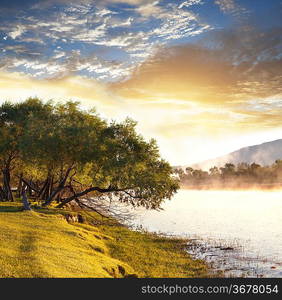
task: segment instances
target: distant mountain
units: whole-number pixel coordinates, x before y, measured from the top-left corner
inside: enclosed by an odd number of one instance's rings
[[[278,159],[282,159],[282,138],[274,141],[264,143],[257,145],[242,148],[238,150],[217,158],[208,160],[195,164],[191,165],[192,168],[197,168],[201,169],[206,170],[214,166],[218,166],[219,167],[224,166],[225,163],[229,162],[235,164],[241,163],[242,162],[251,163],[255,162],[261,165],[270,165],[274,163]]]

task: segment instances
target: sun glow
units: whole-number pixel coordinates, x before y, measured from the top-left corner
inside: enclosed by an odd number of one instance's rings
[[[87,108],[96,107],[98,111],[104,118],[122,120],[128,116],[138,121],[138,129],[147,139],[155,138],[159,145],[161,153],[168,161],[175,165],[196,163],[200,161],[216,157],[249,145],[281,138],[282,134],[282,128],[274,128],[276,122],[265,128],[261,122],[262,127],[258,127],[255,119],[246,117],[243,112],[234,112],[228,107],[224,107],[178,98],[168,98],[160,94],[150,100],[135,98],[125,98],[115,92],[108,86],[91,79],[75,76],[54,80],[40,80],[18,73],[9,73],[1,72],[0,76],[1,100],[21,101],[29,97],[36,96],[46,100],[52,99],[56,101],[74,100],[79,101]],[[266,117],[265,122],[269,121]]]

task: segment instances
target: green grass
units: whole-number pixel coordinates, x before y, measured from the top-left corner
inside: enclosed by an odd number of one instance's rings
[[[20,211],[21,203],[0,203],[0,277],[90,277],[94,278],[103,277],[124,277],[128,276],[149,277],[208,277],[208,271],[206,265],[201,261],[192,259],[184,250],[185,241],[180,239],[173,239],[161,237],[154,234],[135,232],[113,221],[101,222],[101,218],[95,213],[80,212],[88,224],[68,223],[63,215],[69,213],[76,214],[65,210],[45,209],[33,211]]]
[[[173,238],[161,237],[155,234],[147,233],[142,233],[131,231],[124,227],[104,226],[101,229],[109,235],[116,237],[114,240],[109,240],[106,243],[110,250],[111,256],[124,261],[125,262],[134,267],[134,268],[140,277],[157,277],[161,278],[174,277],[208,277],[208,272],[207,267],[201,260],[192,260],[189,254],[184,250],[187,240]]]
[[[0,209],[0,277],[110,277],[123,277],[119,270],[125,270],[126,273],[133,274],[133,269],[126,264],[111,257],[103,239],[99,238],[103,235],[98,229],[92,226],[86,229],[77,227],[70,224],[59,214],[49,214],[34,212],[26,212],[18,211],[20,204],[1,204]]]

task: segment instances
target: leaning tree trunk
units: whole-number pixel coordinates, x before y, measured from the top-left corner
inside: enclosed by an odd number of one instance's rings
[[[74,167],[69,167],[66,172],[64,176],[59,183],[56,189],[55,189],[51,192],[49,197],[48,198],[43,204],[43,206],[46,206],[50,204],[56,196],[60,193],[65,189],[65,185],[70,173],[73,168]],[[52,185],[53,187],[53,184]]]
[[[14,199],[10,185],[10,171],[8,167],[7,167],[2,170],[3,176],[3,186],[4,196],[7,201],[14,201]]]
[[[49,178],[48,176],[44,183],[42,187],[38,193],[37,197],[39,198],[37,199],[44,199],[43,196],[46,188],[48,184],[48,178]]]
[[[0,201],[5,201],[5,194],[3,190],[2,186],[0,186]]]
[[[31,197],[33,196],[33,191],[31,187],[33,185],[32,180],[29,180],[29,185],[27,187],[27,192],[30,198]]]
[[[53,176],[48,175],[44,184],[43,185],[43,186],[39,193],[38,198],[45,201],[49,198],[51,193],[53,189]]]
[[[23,209],[26,210],[31,210],[30,204],[27,197],[26,192],[27,187],[25,185],[22,190],[22,195]]]
[[[19,179],[17,190],[17,197],[20,198],[22,194],[23,184],[23,179],[22,181],[23,175],[21,172]]]

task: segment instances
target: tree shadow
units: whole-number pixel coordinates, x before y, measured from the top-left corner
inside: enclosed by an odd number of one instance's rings
[[[48,273],[44,271],[44,269],[38,260],[38,258],[36,254],[36,246],[35,244],[36,240],[36,236],[30,233],[24,235],[21,241],[17,258],[21,263],[22,272],[21,276],[29,278],[29,277],[34,278],[45,278],[50,277]]]
[[[0,205],[0,213],[3,212],[17,212],[22,211],[22,207],[18,206],[6,205]]]

